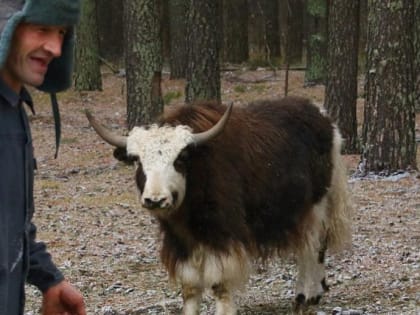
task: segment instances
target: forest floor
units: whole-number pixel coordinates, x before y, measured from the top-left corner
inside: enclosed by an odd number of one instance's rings
[[[88,314],[107,315],[180,314],[182,303],[178,286],[169,284],[167,275],[159,261],[159,239],[156,222],[146,213],[140,212],[133,177],[133,168],[116,161],[112,155],[112,148],[99,139],[87,122],[83,110],[87,107],[106,125],[122,135],[125,131],[125,79],[104,71],[102,92],[80,92],[70,91],[59,95],[62,120],[62,141],[58,159],[54,159],[54,129],[48,95],[33,91],[37,114],[31,116],[35,150],[38,162],[35,187],[36,211],[34,220],[38,227],[38,237],[47,243],[56,263],[70,281],[78,287],[85,295]],[[403,172],[386,178],[371,176],[363,179],[352,176],[357,167],[359,156],[343,156],[348,166],[348,180],[355,212],[353,224],[353,247],[347,251],[327,256],[327,280],[331,287],[318,305],[308,309],[305,314],[395,314],[420,314],[420,176],[418,172]],[[296,271],[292,259],[275,259],[266,265],[256,264],[254,273],[245,290],[236,296],[240,315],[290,314],[293,299]],[[255,99],[279,97],[283,95],[285,73],[258,69],[254,71],[224,71],[222,85],[223,101],[243,104]],[[303,72],[290,72],[289,95],[308,96],[318,104],[323,104],[324,86],[303,87]],[[172,103],[182,103],[185,83],[181,80],[170,80],[164,75],[163,94],[172,99]],[[28,285],[25,315],[39,314],[41,294]],[[211,314],[214,309],[211,297],[205,297],[201,314]],[[362,119],[363,98],[359,98],[358,120]],[[420,128],[420,120],[417,116],[417,128]]]

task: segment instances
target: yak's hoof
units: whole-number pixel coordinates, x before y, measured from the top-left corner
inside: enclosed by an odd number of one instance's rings
[[[320,302],[322,295],[320,295],[314,296],[308,299],[306,297],[304,294],[301,293],[297,295],[295,299],[295,305],[294,309],[295,311],[299,311],[305,309],[307,306],[312,305],[316,305]]]

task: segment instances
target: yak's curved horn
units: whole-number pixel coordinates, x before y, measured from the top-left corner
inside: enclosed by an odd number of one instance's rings
[[[85,112],[86,116],[89,121],[91,125],[99,136],[105,141],[110,144],[116,147],[122,148],[126,148],[127,144],[127,138],[126,136],[122,136],[116,135],[112,133],[107,129],[100,124],[93,116],[90,111],[86,109]]]
[[[224,114],[214,126],[208,130],[200,133],[193,134],[193,143],[197,145],[203,144],[219,135],[224,129],[232,111],[233,105],[233,101],[227,108]]]

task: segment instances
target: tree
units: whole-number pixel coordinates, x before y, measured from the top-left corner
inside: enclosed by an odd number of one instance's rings
[[[77,44],[75,50],[76,69],[74,77],[74,85],[76,90],[83,90],[87,91],[98,90],[102,90],[102,81],[100,69],[99,50],[99,42],[96,18],[96,4],[95,0],[82,1],[81,13],[82,11],[81,19],[76,31],[77,37]]]
[[[345,141],[344,153],[354,153],[358,152],[357,123],[356,111],[357,91],[358,57],[358,36],[359,14],[359,1],[336,0],[330,2],[330,6],[328,20],[328,65],[326,89],[325,102],[325,107],[332,118],[336,121]]]
[[[239,63],[247,61],[249,56],[248,47],[248,0],[223,0],[223,60],[228,62]]]
[[[416,71],[415,75],[416,79],[416,85],[415,90],[417,91],[416,94],[416,103],[415,107],[417,113],[420,113],[420,0],[416,0],[414,1],[415,11],[415,16],[414,20],[415,24],[414,29],[414,38],[415,60],[415,67]]]
[[[307,68],[305,74],[305,85],[324,84],[326,76],[327,36],[327,0],[306,0],[307,22]]]
[[[302,62],[303,48],[304,20],[303,16],[304,10],[304,0],[279,0],[279,7],[280,25],[282,44],[282,56],[284,56],[284,62],[288,64],[298,64]]]
[[[220,0],[190,0],[187,31],[188,52],[187,81],[185,94],[187,103],[197,100],[221,100],[221,92],[220,71],[219,58],[220,42],[219,31],[220,25],[219,21],[220,13]]]
[[[359,12],[359,71],[364,71],[364,67],[366,66],[366,49],[367,41],[366,43],[367,27],[367,13],[368,9],[367,8],[367,4],[368,0],[359,0],[360,11]]]
[[[272,63],[272,58],[280,58],[280,42],[278,14],[278,1],[268,0],[248,0],[249,12],[249,54],[251,59]]]
[[[415,117],[415,100],[416,96],[415,81],[413,38],[414,34],[414,1],[380,0],[369,0],[368,4],[367,65],[366,69],[365,104],[363,130],[363,139],[362,168],[365,173],[370,172],[388,174],[398,170],[412,169],[416,168]]]
[[[161,71],[162,65],[160,31],[159,10],[158,3],[154,0],[126,0],[124,3],[124,11],[125,59],[127,90],[127,120],[129,129],[136,125],[149,123],[155,119],[157,115],[161,113],[163,109],[163,101],[161,93]]]
[[[156,0],[158,8],[160,25],[160,34],[162,46],[161,51],[162,49],[162,56],[163,64],[167,64],[170,59],[170,27],[169,22],[170,24],[169,5],[169,0]]]
[[[123,49],[124,45],[123,40],[123,6],[121,5],[121,1],[109,0],[96,1],[101,4],[97,6],[97,20],[98,24],[100,56],[108,62],[119,64],[123,61]]]
[[[184,78],[186,77],[187,59],[187,37],[186,39],[187,28],[188,4],[189,0],[169,0],[169,15],[170,59],[170,79]]]

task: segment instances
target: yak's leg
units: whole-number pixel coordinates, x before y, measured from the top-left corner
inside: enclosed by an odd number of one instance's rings
[[[312,229],[308,230],[307,241],[306,245],[298,252],[297,262],[298,266],[298,274],[296,294],[296,303],[297,307],[307,304],[317,304],[320,300],[324,292],[328,290],[325,278],[325,269],[324,265],[325,255],[327,248],[327,232],[325,228],[324,220],[326,211],[326,198],[313,208],[314,214],[312,218]]]
[[[199,315],[200,306],[202,297],[203,289],[200,287],[184,284],[182,285],[183,307],[183,315]]]
[[[231,291],[227,289],[225,285],[221,284],[217,284],[212,286],[212,290],[215,298],[216,300],[216,311],[215,315],[235,315],[236,313],[236,308],[232,293]]]
[[[298,257],[298,276],[296,294],[296,306],[299,307],[306,304],[318,304],[325,290],[327,289],[325,281],[325,272],[324,263],[321,259],[322,254],[306,248]]]

